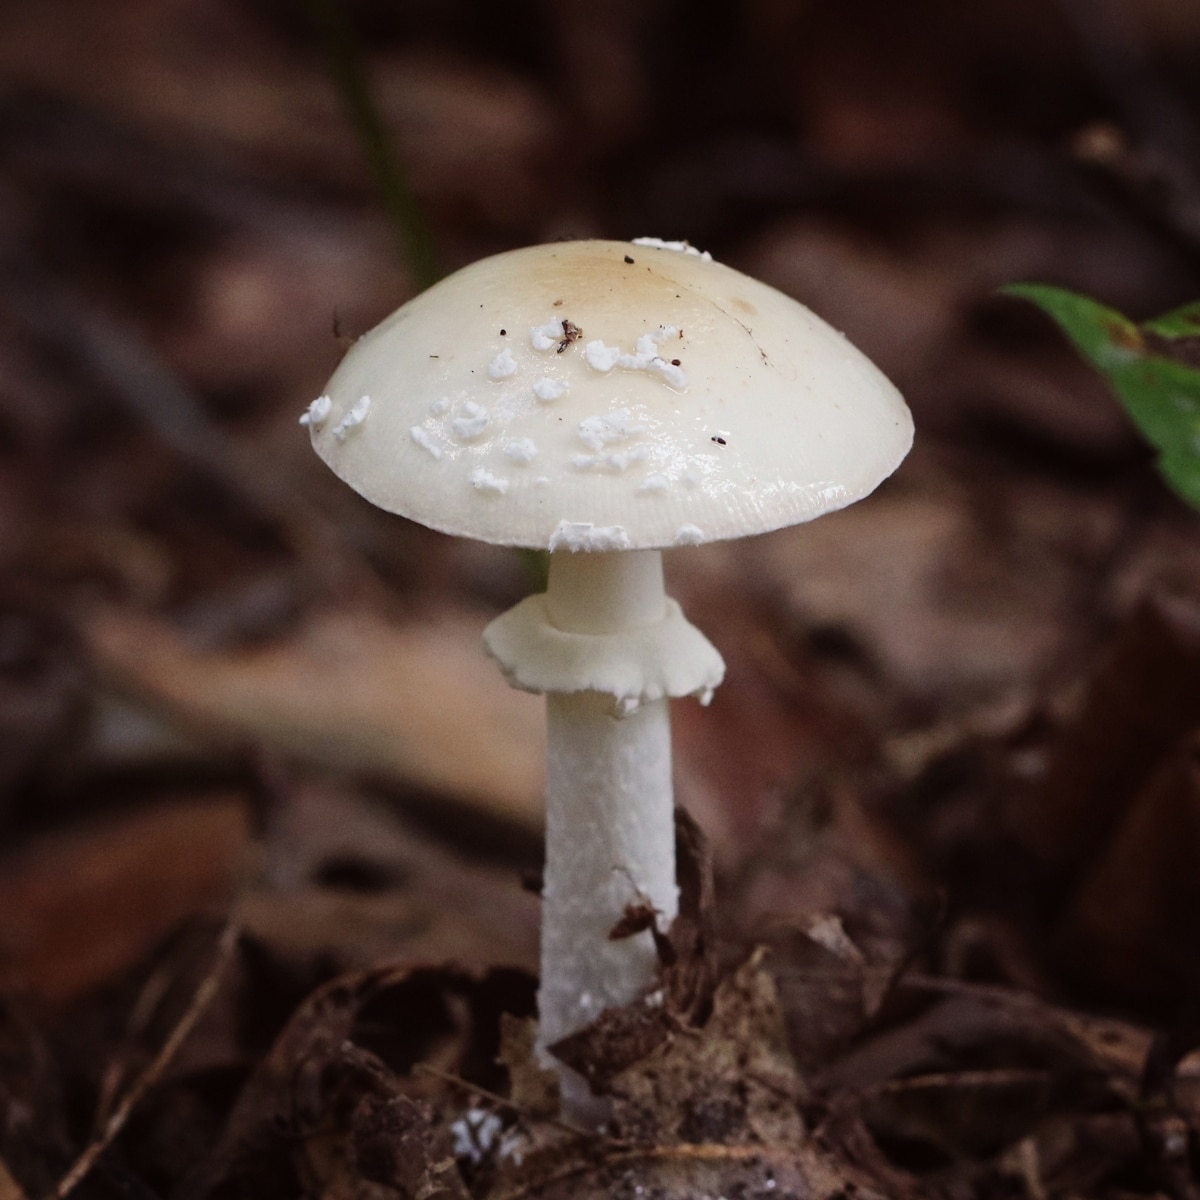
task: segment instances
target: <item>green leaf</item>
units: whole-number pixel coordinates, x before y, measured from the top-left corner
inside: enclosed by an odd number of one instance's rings
[[[1117,311],[1106,307],[1089,298],[1059,287],[1036,284],[1014,284],[1002,289],[1004,293],[1033,302],[1054,318],[1085,359],[1102,372],[1107,373],[1140,359],[1146,350],[1145,341],[1138,327]]]
[[[1167,355],[1145,338],[1146,332],[1166,341],[1200,337],[1200,301],[1185,306],[1138,326],[1123,315],[1087,297],[1050,285],[1016,284],[1003,289],[1007,294],[1031,301],[1053,318],[1086,360],[1104,375],[1141,434],[1159,452],[1158,467],[1167,484],[1189,503],[1200,510],[1200,370]]]
[[[1180,448],[1195,453],[1195,439],[1200,430],[1200,372],[1183,364],[1159,357],[1148,356],[1107,373],[1110,382],[1134,423],[1145,438],[1164,454]]]
[[[1195,338],[1200,339],[1200,300],[1185,305],[1144,324],[1144,329],[1161,337],[1172,339]]]
[[[1159,469],[1165,480],[1179,496],[1196,508],[1200,509],[1200,454],[1193,449],[1192,453],[1164,454],[1158,463]]]

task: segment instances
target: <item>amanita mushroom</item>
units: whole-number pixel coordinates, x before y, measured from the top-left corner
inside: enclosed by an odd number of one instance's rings
[[[552,244],[500,254],[462,269],[412,300],[357,342],[305,416],[317,452],[338,475],[374,504],[449,534],[551,551],[548,591],[522,601],[485,630],[485,646],[514,686],[547,695],[548,744],[539,1045],[543,1051],[611,1006],[629,1003],[652,984],[657,963],[650,933],[614,940],[608,936],[630,905],[651,905],[664,928],[677,910],[668,698],[695,695],[705,704],[725,672],[721,656],[663,592],[662,549],[771,531],[847,505],[867,494],[899,464],[912,443],[912,419],[898,391],[846,339],[797,302],[681,243],[592,241]],[[582,1083],[559,1064],[567,1110],[586,1116],[589,1109]]]

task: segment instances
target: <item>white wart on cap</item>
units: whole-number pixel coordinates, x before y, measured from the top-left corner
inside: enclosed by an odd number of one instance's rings
[[[912,444],[912,419],[898,391],[845,338],[795,300],[728,267],[666,245],[583,240],[506,252],[464,268],[406,304],[354,345],[306,417],[317,453],[345,481],[376,505],[445,532],[500,544],[571,550],[652,549],[748,535],[811,519],[863,497],[896,468]]]

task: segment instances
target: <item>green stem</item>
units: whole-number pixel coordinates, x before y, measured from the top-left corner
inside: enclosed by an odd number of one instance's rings
[[[408,184],[386,125],[372,94],[364,55],[359,41],[341,0],[300,0],[324,52],[330,74],[346,108],[347,114],[360,142],[375,185],[389,218],[395,229],[401,253],[419,290],[423,290],[441,278],[432,235]]]

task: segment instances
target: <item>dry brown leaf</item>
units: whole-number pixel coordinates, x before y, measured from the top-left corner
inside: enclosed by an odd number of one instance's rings
[[[1030,1138],[1021,1144],[1023,1152],[1034,1160],[1031,1165],[1044,1188],[1057,1195],[1085,1194],[1118,1167],[1136,1160],[1143,1147],[1133,1114],[1117,1112],[1052,1117],[1042,1122]]]
[[[206,655],[192,650],[169,625],[150,617],[111,609],[92,613],[83,626],[96,663],[118,686],[177,714],[182,720],[227,741],[265,745],[308,761],[396,780],[456,799],[481,812],[532,832],[540,829],[544,731],[539,700],[510,690],[480,649],[481,620],[455,613],[432,625],[391,626],[370,612],[319,614],[288,641],[248,651]]]
[[[405,1200],[464,1195],[451,1148],[449,1120],[441,1109],[462,1113],[462,1088],[452,1088],[439,1107],[419,1093],[445,1091],[407,1074],[411,1065],[434,1059],[456,1070],[477,1050],[480,1037],[495,1055],[490,1034],[498,1023],[492,991],[506,991],[496,972],[478,979],[454,968],[386,966],[367,972],[342,976],[313,992],[303,1001],[241,1092],[220,1140],[190,1183],[186,1194],[194,1200],[231,1192],[273,1195],[297,1194],[304,1179],[312,1194],[347,1197],[379,1194],[366,1181],[386,1177]]]
[[[1185,732],[1200,721],[1200,605],[1183,597],[1149,597],[1129,620],[1089,684],[1082,710],[1053,747],[1048,769],[1012,803],[1012,824],[1017,833],[1065,891],[1104,849],[1146,783]]]
[[[742,1197],[748,1200],[833,1200],[853,1195],[858,1200],[883,1200],[885,1193],[860,1172],[810,1144],[780,1146],[707,1144],[681,1144],[577,1154],[547,1170],[539,1163],[527,1163],[525,1169],[506,1173],[483,1196],[483,1200],[570,1200],[696,1200],[703,1197]]]
[[[137,962],[183,919],[231,897],[249,840],[247,806],[227,793],[207,800],[164,804],[148,810],[46,836],[0,866],[0,989],[27,989],[52,1002],[67,1002]]]
[[[558,1077],[555,1073],[540,1066],[534,1056],[538,1022],[533,1018],[521,1019],[506,1013],[501,1015],[499,1058],[507,1070],[509,1078],[509,1094],[514,1106],[524,1115],[547,1118],[557,1115],[560,1103],[560,1092]]]
[[[858,677],[851,681],[812,662],[797,643],[797,622],[782,611],[780,579],[773,569],[763,569],[761,543],[783,535],[772,534],[765,538],[698,546],[668,565],[670,590],[693,622],[711,638],[727,663],[726,677],[708,708],[685,700],[672,711],[679,801],[700,823],[720,866],[731,871],[748,862],[779,819],[780,798],[792,794],[810,771],[861,765],[874,751],[882,699],[874,685]],[[738,750],[752,745],[752,754]]]
[[[1110,525],[1065,493],[1046,486],[1022,502],[1015,492],[1002,520],[994,520],[996,483],[990,479],[991,498],[914,452],[898,480],[865,503],[830,515],[820,521],[754,541],[753,573],[776,582],[804,626],[846,630],[884,678],[915,695],[983,699],[1036,680],[1063,641],[1063,616],[1076,578],[1060,551],[1073,541],[1075,554],[1091,553],[1109,537]]]
[[[614,1124],[621,1135],[635,1141],[662,1145],[676,1143],[758,1143],[766,1145],[800,1144],[805,1128],[797,1107],[803,1089],[790,1053],[776,987],[758,952],[717,986],[711,1014],[701,1029],[680,1028],[649,1055],[615,1076],[610,1086],[614,1101]]]
[[[514,1143],[525,1155],[499,1153],[485,1196],[490,1200],[516,1200],[520,1197],[580,1198],[656,1196],[663,1200],[693,1200],[700,1196],[793,1197],[879,1196],[871,1178],[806,1133],[798,1105],[804,1090],[786,1046],[778,998],[760,952],[718,985],[711,1015],[701,1028],[676,1022],[654,1050],[611,1079],[615,1140],[547,1141],[540,1126],[529,1126]],[[618,1021],[611,1024],[614,1035],[631,1029]]]
[[[1186,998],[1200,998],[1200,781],[1200,731],[1185,738],[1130,803],[1108,846],[1085,875],[1055,935],[1056,956],[1092,985],[1128,1001],[1157,1004],[1171,1021]]]
[[[0,1200],[26,1200],[26,1195],[24,1191],[13,1177],[4,1162],[0,1159]]]
[[[245,929],[288,963],[328,962],[341,970],[364,969],[386,961],[453,961],[469,968],[501,963],[536,969],[539,898],[525,891],[513,871],[464,860],[435,838],[416,829],[391,808],[317,782],[302,779],[289,788],[285,802],[273,813],[264,869],[268,885],[250,890],[243,900]]]
[[[440,1124],[429,1106],[404,1095],[379,1096],[367,1095],[356,1108],[352,1118],[353,1164],[361,1178],[355,1194],[361,1194],[361,1179],[398,1191],[407,1200],[468,1200],[468,1194],[455,1163],[451,1138],[444,1125]]]

